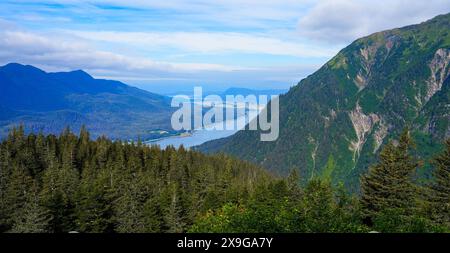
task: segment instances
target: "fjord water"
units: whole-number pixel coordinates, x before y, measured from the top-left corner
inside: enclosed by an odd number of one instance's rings
[[[248,109],[246,114],[239,116],[234,120],[225,120],[224,122],[220,122],[214,123],[201,129],[194,130],[190,135],[184,136],[185,135],[174,136],[146,142],[146,144],[151,145],[158,145],[163,149],[168,146],[172,146],[176,148],[180,147],[182,145],[186,148],[190,148],[204,143],[209,141],[223,138],[228,137],[234,134],[240,130],[243,130],[237,128],[233,130],[214,130],[215,125],[223,124],[226,126],[230,124],[236,123],[236,125],[245,125],[255,118],[252,112],[258,111],[258,107],[255,105],[250,105]]]
[[[147,142],[147,144],[154,145],[158,145],[163,149],[169,146],[173,146],[176,148],[180,147],[182,144],[185,148],[189,148],[198,145],[200,145],[208,141],[224,138],[232,135],[238,131],[236,130],[212,130],[201,129],[193,131],[192,135],[186,136],[174,136],[161,139],[160,140]]]

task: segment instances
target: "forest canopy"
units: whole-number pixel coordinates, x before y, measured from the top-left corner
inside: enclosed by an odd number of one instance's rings
[[[300,185],[299,169],[292,169],[288,178],[279,178],[252,164],[223,155],[205,155],[182,147],[161,149],[156,146],[147,146],[140,142],[131,143],[111,140],[104,137],[92,140],[84,127],[78,135],[67,130],[60,135],[25,134],[22,128],[15,128],[0,145],[0,232],[47,233],[63,233],[71,231],[101,233],[204,232],[370,232],[450,232],[450,141],[446,142],[445,148],[431,163],[434,169],[434,179],[428,184],[417,184],[413,178],[419,162],[413,154],[414,145],[406,130],[398,141],[387,144],[380,155],[378,163],[371,166],[366,175],[361,178],[361,194],[351,194],[342,186],[332,185],[329,180],[314,178],[304,185]]]

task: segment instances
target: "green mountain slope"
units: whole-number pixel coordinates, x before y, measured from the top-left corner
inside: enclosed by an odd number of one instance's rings
[[[315,73],[303,80],[286,94],[280,97],[280,138],[274,142],[259,142],[260,133],[256,131],[242,131],[228,138],[203,144],[199,149],[208,152],[224,152],[260,164],[269,169],[284,175],[293,167],[299,168],[305,181],[314,176],[330,178],[335,182],[342,181],[354,186],[358,184],[360,174],[367,170],[367,165],[375,160],[375,155],[387,140],[396,136],[406,126],[410,126],[418,145],[418,152],[421,157],[425,158],[439,148],[443,139],[450,136],[450,94],[449,90],[450,74],[450,13],[420,24],[377,33],[356,41],[344,49]]]

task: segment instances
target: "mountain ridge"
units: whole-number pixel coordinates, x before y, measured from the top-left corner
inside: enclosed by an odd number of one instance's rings
[[[449,101],[450,49],[450,13],[419,24],[376,33],[357,40],[345,48],[317,71],[301,81],[280,98],[280,137],[277,141],[269,143],[259,142],[259,131],[241,131],[226,139],[206,143],[197,148],[205,152],[224,152],[246,160],[254,162],[282,175],[286,175],[291,168],[300,168],[304,181],[317,176],[354,186],[359,183],[359,176],[367,170],[368,164],[372,163],[381,146],[401,132],[403,128],[410,127],[419,148],[418,153],[425,159],[440,146],[442,139],[450,137],[449,121],[450,117]],[[430,172],[423,170],[418,173],[425,179]]]
[[[78,70],[66,72],[46,72],[33,66],[16,63],[10,63],[0,68],[0,87],[2,91],[0,95],[0,136],[5,136],[8,129],[19,124],[23,124],[27,130],[32,132],[41,131],[45,133],[60,133],[67,125],[77,131],[83,124],[92,131],[94,137],[102,135],[106,135],[112,138],[128,139],[161,137],[150,133],[156,129],[170,129],[170,115],[172,110],[170,106],[170,99],[164,96],[138,89],[118,81],[101,79],[96,79],[83,70]]]

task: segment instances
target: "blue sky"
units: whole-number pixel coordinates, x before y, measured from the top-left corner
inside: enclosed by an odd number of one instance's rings
[[[115,79],[149,90],[164,93],[190,90],[193,85],[202,85],[207,90],[221,90],[233,86],[265,89],[270,88],[288,88],[316,70],[343,47],[359,37],[381,30],[422,22],[437,15],[450,12],[450,0],[383,0],[379,1],[361,0],[168,0],[161,1],[143,0],[126,1],[115,0],[1,0],[0,5],[0,63],[16,62],[35,65],[49,71],[64,71],[82,68],[96,77]]]

